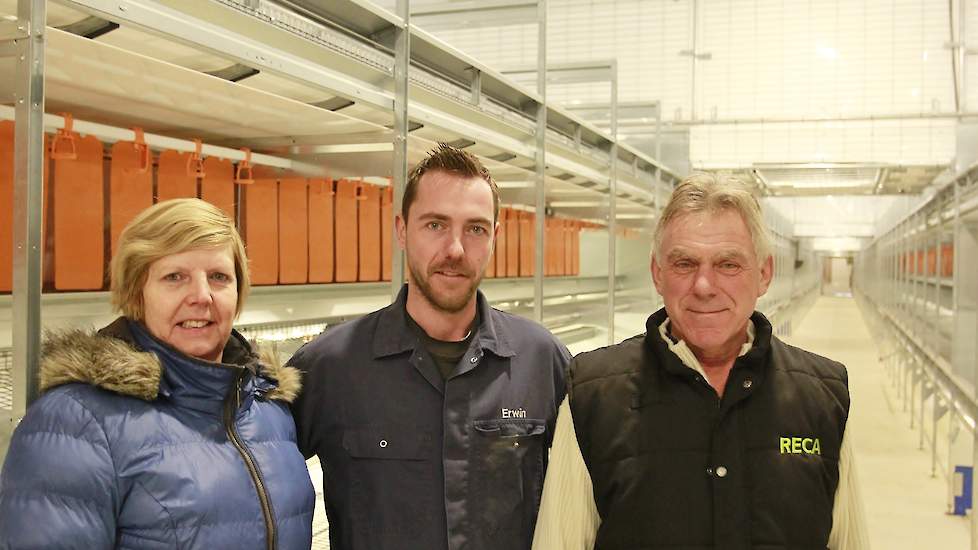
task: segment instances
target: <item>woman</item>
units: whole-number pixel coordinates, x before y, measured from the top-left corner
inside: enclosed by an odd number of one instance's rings
[[[293,549],[310,547],[314,494],[302,456],[295,446],[295,428],[287,406],[300,389],[296,369],[280,366],[271,354],[260,360],[244,338],[231,328],[250,289],[244,246],[231,221],[218,208],[195,198],[161,202],[138,215],[123,231],[111,267],[111,302],[124,316],[94,334],[76,330],[47,336],[40,367],[41,397],[33,404],[13,435],[0,481],[0,548],[108,548]]]

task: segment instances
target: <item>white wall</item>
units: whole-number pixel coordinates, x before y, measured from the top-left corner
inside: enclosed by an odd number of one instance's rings
[[[839,238],[844,237],[874,237],[877,233],[877,226],[895,204],[902,204],[906,202],[904,198],[896,196],[823,196],[819,197],[767,197],[762,200],[764,209],[770,208],[778,212],[792,224],[795,237]]]
[[[937,112],[955,111],[950,51],[944,45],[951,41],[948,3],[934,0],[820,0],[816,2],[790,2],[782,0],[699,0],[697,52],[712,57],[698,62],[694,78],[692,59],[679,53],[692,47],[693,0],[548,0],[548,59],[555,63],[617,58],[620,74],[620,101],[661,100],[665,120],[689,120],[694,110],[698,119],[816,119],[900,114],[908,118],[901,120],[711,125],[693,127],[689,142],[692,163],[809,162],[818,160],[846,162],[944,163],[954,156],[954,120],[915,119]],[[464,28],[436,31],[435,35],[497,69],[536,65],[536,22],[521,25],[491,28]],[[549,85],[548,98],[556,102],[606,102],[610,98],[607,84]],[[978,56],[968,56],[965,74],[970,87],[971,106],[978,110]],[[978,0],[968,0],[968,35],[978,44]]]

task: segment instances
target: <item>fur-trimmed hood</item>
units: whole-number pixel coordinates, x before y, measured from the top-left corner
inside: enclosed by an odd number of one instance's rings
[[[156,399],[159,393],[163,368],[156,354],[139,350],[130,338],[105,330],[98,332],[73,329],[46,333],[42,349],[39,380],[41,392],[69,383],[83,383],[93,385],[112,392],[149,401]],[[273,350],[262,348],[258,350],[257,369],[260,376],[275,380],[278,385],[265,394],[266,399],[291,403],[301,390],[301,374],[297,369],[282,365]],[[119,325],[121,319],[108,328]]]

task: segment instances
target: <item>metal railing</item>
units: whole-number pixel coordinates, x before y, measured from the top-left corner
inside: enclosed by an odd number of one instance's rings
[[[962,434],[973,434],[975,445],[965,466],[972,466],[975,462],[974,454],[978,447],[978,431],[976,427],[978,405],[970,389],[953,375],[946,359],[912,328],[886,307],[874,302],[870,296],[857,291],[854,295],[875,341],[882,343],[880,359],[890,384],[895,393],[903,412],[909,414],[909,429],[919,431],[918,449],[930,451],[931,463],[931,476],[943,475],[947,482],[947,514],[955,513],[955,497],[962,483],[955,473],[955,448],[968,442],[961,439]],[[978,547],[978,515],[972,513],[972,549]],[[942,421],[947,432],[940,434]]]

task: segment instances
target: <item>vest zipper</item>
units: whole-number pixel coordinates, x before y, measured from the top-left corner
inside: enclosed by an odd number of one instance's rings
[[[269,496],[260,471],[252,455],[240,438],[235,426],[235,415],[241,404],[241,381],[245,373],[243,369],[236,377],[233,389],[235,395],[225,400],[224,418],[227,437],[242,458],[255,486],[266,526],[267,550],[276,550],[276,530]]]

